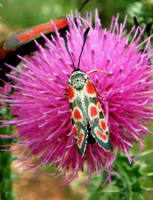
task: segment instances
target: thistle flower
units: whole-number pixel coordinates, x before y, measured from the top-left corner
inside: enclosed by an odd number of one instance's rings
[[[126,17],[123,24],[118,24],[118,16],[113,18],[110,28],[107,30],[102,28],[97,11],[95,14],[95,26],[92,25],[92,17],[88,15],[86,19],[81,18],[77,13],[76,20],[71,16],[68,17],[69,25],[69,31],[66,36],[67,38],[69,50],[72,56],[74,64],[77,66],[80,53],[82,47],[84,31],[90,26],[90,31],[81,57],[80,68],[85,73],[95,69],[104,71],[110,73],[110,75],[103,74],[99,72],[91,73],[89,76],[98,91],[98,99],[104,111],[109,128],[112,151],[107,152],[96,143],[90,144],[88,142],[84,156],[81,156],[77,150],[76,143],[72,129],[71,111],[67,95],[68,81],[74,69],[72,63],[65,46],[64,40],[56,29],[56,37],[51,41],[46,38],[46,48],[42,47],[37,43],[39,50],[32,56],[27,59],[23,58],[22,70],[11,67],[16,73],[7,75],[16,83],[12,86],[15,91],[8,96],[2,95],[4,103],[9,103],[13,114],[16,118],[2,122],[4,126],[12,124],[15,125],[18,132],[17,137],[20,139],[17,145],[25,147],[21,159],[28,168],[34,169],[38,169],[46,165],[55,166],[58,170],[59,175],[64,175],[67,184],[79,175],[77,172],[87,170],[89,178],[93,175],[101,173],[106,170],[109,176],[112,170],[112,165],[115,160],[116,153],[120,151],[127,155],[130,161],[132,160],[129,155],[130,148],[137,142],[142,148],[143,140],[143,136],[150,133],[147,127],[149,121],[153,119],[153,110],[149,107],[153,105],[153,91],[152,68],[151,59],[153,52],[150,46],[150,42],[151,36],[144,41],[140,42],[144,29],[137,28],[133,27],[129,33],[126,32]],[[143,45],[144,51],[140,50]]]

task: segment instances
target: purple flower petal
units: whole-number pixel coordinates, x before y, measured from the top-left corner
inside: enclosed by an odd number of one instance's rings
[[[144,30],[139,28],[138,29],[132,28],[129,34],[126,33],[126,18],[122,25],[118,23],[118,16],[113,18],[109,31],[101,27],[97,11],[95,14],[95,27],[92,26],[91,17],[87,16],[87,19],[82,19],[79,15],[75,16],[78,26],[76,26],[73,16],[68,16],[69,24],[69,31],[67,34],[68,45],[75,65],[77,66],[80,53],[83,41],[83,35],[86,28],[90,26],[90,30],[81,59],[80,68],[83,72],[88,72],[95,69],[108,72],[111,75],[106,75],[99,72],[93,73],[89,75],[94,83],[99,94],[98,98],[108,119],[111,141],[114,150],[110,152],[105,152],[97,143],[93,144],[87,144],[87,148],[84,157],[81,157],[77,150],[75,139],[72,132],[71,115],[67,94],[68,80],[73,70],[71,61],[66,49],[63,38],[56,32],[56,39],[50,41],[46,38],[46,47],[44,48],[37,44],[39,49],[33,57],[23,58],[22,70],[13,68],[14,72],[18,72],[21,75],[15,75],[16,73],[7,76],[17,83],[11,87],[15,88],[15,92],[8,96],[3,93],[2,100],[10,104],[12,112],[17,117],[11,120],[3,122],[3,125],[15,124],[18,131],[18,136],[20,140],[18,144],[23,146],[28,150],[29,154],[24,153],[21,159],[29,168],[34,169],[39,168],[47,164],[57,167],[61,175],[65,176],[66,183],[68,183],[78,176],[79,170],[84,171],[86,167],[90,179],[94,171],[97,174],[101,173],[106,169],[109,176],[118,151],[124,152],[130,161],[132,160],[129,155],[129,149],[134,146],[134,142],[138,142],[142,148],[143,135],[150,134],[148,128],[148,122],[153,119],[153,110],[151,107],[153,104],[153,83],[152,79],[153,75],[151,59],[153,52],[150,45],[150,40],[153,35],[148,38],[141,44],[140,40]],[[141,45],[145,46],[144,51],[140,51]],[[33,163],[29,163],[29,156],[33,159]]]

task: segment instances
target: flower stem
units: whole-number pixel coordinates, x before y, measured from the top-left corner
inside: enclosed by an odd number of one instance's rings
[[[0,200],[13,200],[15,199],[13,194],[12,183],[12,174],[11,167],[12,157],[11,152],[5,151],[0,151]],[[6,134],[10,134],[10,132],[12,132],[10,127],[4,127],[6,128],[2,128],[1,131]],[[9,143],[8,139],[0,139],[0,145],[5,145]],[[5,149],[6,151],[6,146]]]
[[[11,162],[11,156],[10,152],[0,152],[0,199],[3,200],[13,200],[14,198],[12,194],[12,185],[11,168],[10,166]]]

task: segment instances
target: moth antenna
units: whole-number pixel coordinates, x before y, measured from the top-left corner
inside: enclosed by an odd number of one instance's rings
[[[65,46],[68,54],[71,60],[73,67],[76,68],[74,64],[74,62],[70,53],[68,46],[68,42],[66,37],[64,37]]]
[[[88,27],[84,33],[84,36],[82,48],[80,54],[79,58],[78,63],[77,69],[79,69],[81,58],[84,48],[87,38],[90,28]]]
[[[90,0],[85,0],[81,5],[79,9],[79,12],[81,12],[83,8]]]
[[[111,73],[101,70],[97,69],[93,69],[95,70],[92,70],[86,73],[87,75],[95,72],[99,72],[107,75],[111,75]]]

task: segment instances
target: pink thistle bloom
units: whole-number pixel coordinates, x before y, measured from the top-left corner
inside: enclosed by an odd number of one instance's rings
[[[8,77],[16,82],[12,87],[16,90],[10,96],[2,95],[3,101],[10,104],[12,112],[15,118],[9,121],[3,121],[4,126],[12,124],[16,126],[18,132],[17,136],[20,140],[17,145],[24,146],[25,152],[28,148],[28,154],[24,152],[20,159],[31,169],[38,169],[47,164],[51,166],[55,166],[58,170],[59,175],[64,175],[67,184],[78,176],[78,172],[87,170],[89,178],[94,174],[94,176],[106,170],[109,176],[112,170],[112,165],[115,160],[116,153],[120,151],[127,155],[128,159],[132,161],[129,155],[130,149],[137,141],[142,148],[143,140],[143,135],[150,134],[148,128],[148,122],[153,119],[153,109],[149,106],[153,106],[153,78],[151,58],[153,55],[153,51],[150,46],[150,42],[151,36],[142,42],[140,42],[144,29],[136,28],[134,26],[128,34],[125,29],[126,21],[126,17],[123,24],[118,24],[118,17],[113,18],[110,28],[106,29],[102,28],[97,12],[95,13],[95,26],[92,25],[92,20],[91,16],[83,19],[78,15],[76,16],[77,26],[72,16],[68,16],[69,26],[69,31],[67,35],[68,44],[75,66],[77,66],[80,53],[82,47],[84,31],[90,26],[90,29],[80,62],[80,69],[85,73],[95,69],[102,70],[111,74],[110,76],[99,72],[91,73],[89,76],[93,82],[98,92],[98,99],[101,104],[105,114],[109,128],[112,151],[107,152],[96,143],[92,144],[88,144],[84,156],[81,156],[77,150],[76,143],[72,130],[71,111],[67,96],[68,80],[74,70],[63,39],[56,30],[56,38],[51,41],[46,38],[46,47],[44,48],[37,44],[39,49],[33,56],[27,59],[23,58],[22,70],[11,67],[18,75],[9,74]],[[33,159],[31,163],[28,158]],[[143,47],[144,51],[140,51]]]

